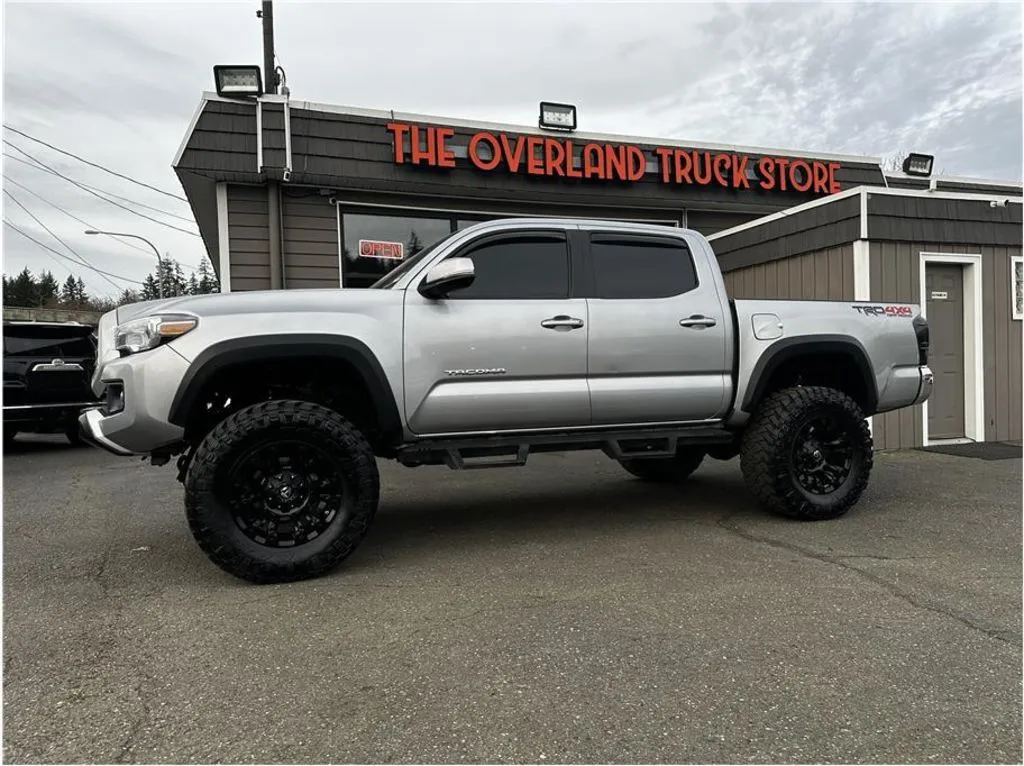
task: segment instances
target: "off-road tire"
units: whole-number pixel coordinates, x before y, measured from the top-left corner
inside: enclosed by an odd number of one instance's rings
[[[365,536],[377,510],[379,495],[379,477],[375,457],[366,439],[351,423],[334,411],[319,405],[297,400],[274,400],[246,407],[223,420],[208,433],[196,449],[184,480],[186,517],[198,545],[215,564],[235,576],[254,583],[275,583],[295,581],[319,576],[333,569],[356,549]],[[311,541],[285,548],[266,547],[249,538],[236,522],[231,508],[218,498],[216,490],[233,461],[257,444],[272,444],[281,437],[289,441],[309,442],[330,456],[346,489],[344,505],[320,535]]]
[[[682,483],[700,466],[705,456],[705,452],[701,450],[692,448],[679,448],[675,457],[661,458],[637,458],[620,461],[623,468],[631,474],[645,481],[665,483]]]
[[[828,387],[809,386],[784,389],[769,396],[752,418],[743,436],[741,452],[741,470],[747,486],[759,503],[772,512],[787,517],[804,521],[835,519],[846,513],[860,498],[868,482],[873,463],[872,438],[862,410],[850,397],[839,391]],[[849,472],[836,489],[828,494],[815,494],[802,486],[797,477],[796,443],[807,424],[820,417],[832,418],[849,443],[851,453]]]

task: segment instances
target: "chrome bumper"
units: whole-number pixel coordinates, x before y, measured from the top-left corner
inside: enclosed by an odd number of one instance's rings
[[[80,433],[85,441],[95,446],[120,456],[128,456],[136,454],[119,446],[103,435],[100,425],[103,417],[99,407],[94,407],[83,412],[79,415],[78,422]]]
[[[929,398],[933,387],[933,374],[929,366],[925,366],[919,367],[920,377],[920,383],[918,393],[911,406],[921,404]]]

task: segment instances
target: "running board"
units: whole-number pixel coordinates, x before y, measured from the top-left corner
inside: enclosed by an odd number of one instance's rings
[[[525,465],[531,453],[583,450],[600,450],[613,459],[619,461],[638,458],[673,457],[681,445],[707,445],[730,444],[736,436],[720,427],[702,427],[683,429],[650,428],[623,432],[577,431],[553,433],[541,432],[431,440],[427,439],[401,448],[397,456],[399,462],[407,466],[430,465],[445,465],[454,470],[467,470],[477,468],[516,467]]]

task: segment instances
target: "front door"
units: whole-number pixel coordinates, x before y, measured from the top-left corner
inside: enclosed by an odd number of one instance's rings
[[[588,259],[593,281],[589,303],[589,381],[594,424],[635,424],[671,421],[698,421],[722,417],[729,403],[732,388],[727,343],[727,329],[730,319],[710,275],[698,280],[698,270],[685,241],[677,237],[593,231],[589,235]]]
[[[474,260],[475,282],[441,300],[427,300],[412,288],[407,292],[404,340],[406,411],[411,430],[419,435],[484,431],[535,429],[578,426],[590,424],[590,400],[587,385],[587,301],[570,298],[570,258],[565,231],[546,230],[490,235],[453,254]]]
[[[963,266],[951,264],[926,264],[926,314],[929,326],[929,362],[934,374],[934,387],[928,402],[928,434],[930,440],[960,438],[965,436],[965,387],[964,346]]]

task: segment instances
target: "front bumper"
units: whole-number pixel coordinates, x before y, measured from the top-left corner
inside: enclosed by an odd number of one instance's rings
[[[118,455],[143,455],[182,442],[184,429],[168,421],[170,405],[189,366],[188,362],[168,345],[148,351],[106,361],[97,377],[98,389],[115,383],[123,387],[123,396],[115,412],[106,405],[89,409],[79,415],[78,422],[83,438],[94,445]]]

